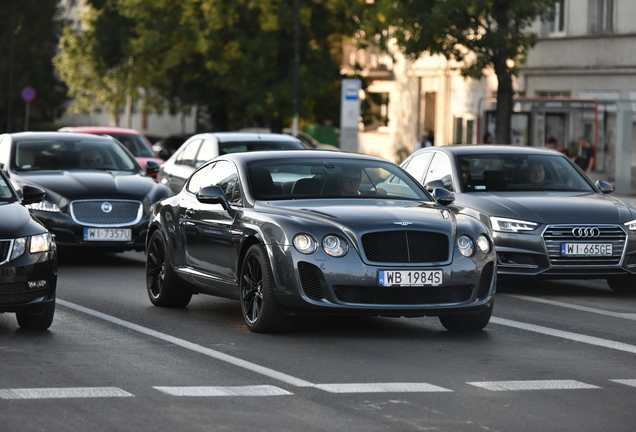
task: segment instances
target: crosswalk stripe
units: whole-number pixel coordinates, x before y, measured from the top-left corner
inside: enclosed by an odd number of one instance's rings
[[[636,379],[612,379],[610,381],[626,385],[634,387],[636,387]]]
[[[0,399],[49,399],[72,398],[91,398],[114,397],[134,397],[134,395],[115,387],[89,387],[85,388],[35,388],[23,389],[0,389]]]
[[[452,390],[425,383],[348,383],[350,384],[342,383],[340,384],[317,384],[313,387],[332,393],[369,393],[392,392],[452,392]]]
[[[174,387],[156,386],[152,388],[174,396],[198,396],[202,397],[219,396],[269,396],[292,395],[292,393],[277,387],[268,385],[257,385],[253,386],[204,386],[182,387]]]
[[[587,389],[598,389],[600,387],[573,380],[529,380],[527,381],[501,381],[479,382],[467,382],[467,384],[493,391],[510,391],[533,390],[554,390]]]

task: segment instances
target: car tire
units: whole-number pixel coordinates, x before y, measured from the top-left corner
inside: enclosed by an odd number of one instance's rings
[[[636,293],[636,276],[621,276],[617,277],[606,278],[607,282],[610,287],[614,292],[623,294]]]
[[[173,269],[167,244],[160,230],[158,230],[151,235],[148,245],[148,249],[146,255],[146,281],[147,291],[150,301],[156,306],[174,308],[182,308],[188,305],[192,297],[192,293],[181,287]]]
[[[442,325],[449,331],[478,331],[484,329],[489,322],[492,314],[494,303],[492,303],[488,308],[481,312],[476,314],[472,313],[466,313],[443,315],[439,316],[439,319]]]
[[[242,265],[240,276],[240,299],[242,314],[247,326],[252,332],[261,333],[275,333],[287,330],[290,322],[290,317],[284,314],[274,297],[273,290],[274,285],[272,272],[265,248],[260,243],[249,247]]]
[[[35,312],[16,312],[16,318],[18,323],[21,328],[31,330],[47,330],[51,325],[53,320],[55,309],[55,300],[47,305],[45,309]]]

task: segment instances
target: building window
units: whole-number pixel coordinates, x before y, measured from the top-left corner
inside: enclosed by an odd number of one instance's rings
[[[589,0],[588,13],[588,22],[589,32],[594,34],[605,33],[613,33],[614,29],[614,0]]]
[[[571,91],[536,91],[536,95],[537,97],[548,98],[568,98],[572,97]]]
[[[565,0],[557,0],[555,7],[555,11],[554,20],[548,22],[548,34],[565,34]]]

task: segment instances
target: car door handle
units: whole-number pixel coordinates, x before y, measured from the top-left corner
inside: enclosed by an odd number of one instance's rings
[[[185,216],[188,217],[192,217],[194,214],[195,213],[194,210],[190,209],[186,209],[185,212]]]

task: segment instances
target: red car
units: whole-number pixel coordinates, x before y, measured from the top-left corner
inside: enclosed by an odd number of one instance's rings
[[[147,137],[137,130],[119,127],[97,126],[75,126],[59,128],[59,131],[74,132],[78,132],[103,135],[108,135],[120,141],[133,155],[139,164],[146,170],[146,161],[154,161],[159,164],[163,164],[164,160],[158,157],[152,148],[152,144]],[[156,173],[151,176],[156,178]]]

